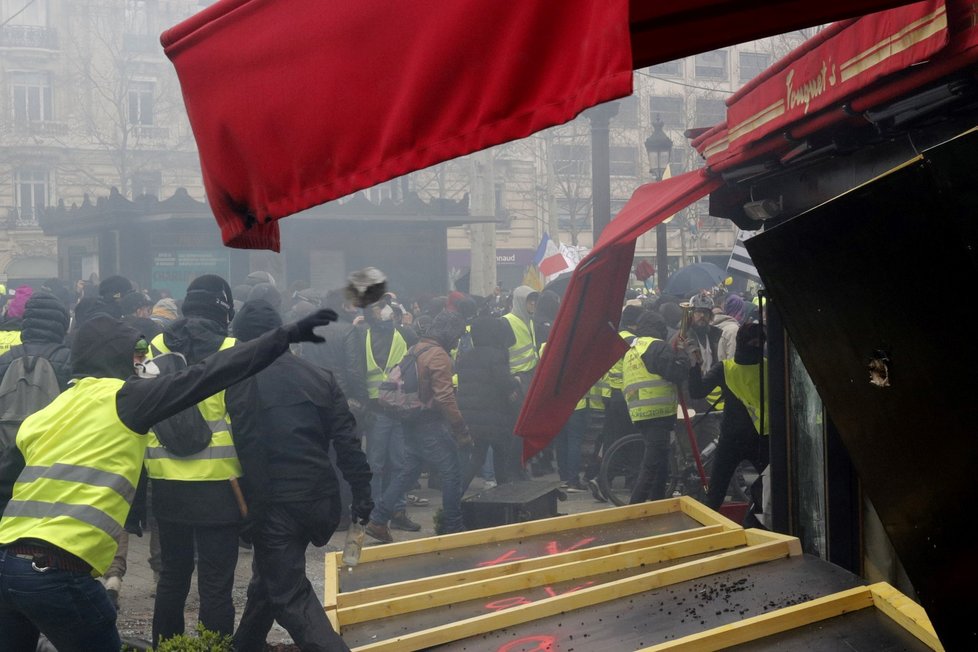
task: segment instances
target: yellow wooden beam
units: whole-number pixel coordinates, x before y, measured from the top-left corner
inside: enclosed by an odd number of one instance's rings
[[[324,568],[324,607],[329,608],[335,608],[337,604],[337,599],[339,584],[339,572],[341,552],[326,553]]]
[[[470,637],[599,603],[608,601],[742,567],[788,557],[789,551],[787,542],[775,541],[752,547],[723,553],[603,584],[504,610],[471,618],[357,647],[354,652],[370,652],[387,651],[410,652]]]
[[[476,582],[482,582],[531,570],[610,555],[679,541],[683,541],[723,531],[720,525],[703,527],[619,542],[522,560],[486,567],[453,572],[341,593],[337,597],[338,608],[347,608],[363,604]],[[338,557],[341,553],[329,553]]]
[[[365,547],[361,554],[361,563],[402,557],[514,539],[593,526],[597,526],[677,512],[681,511],[679,498],[671,498],[663,500],[536,520],[484,529],[388,544]]]
[[[876,608],[885,614],[933,650],[943,652],[944,650],[924,609],[918,604],[884,581],[869,586]]]
[[[727,531],[696,538],[580,561],[575,561],[512,574],[489,581],[476,581],[463,585],[446,587],[395,599],[389,599],[338,610],[338,619],[342,626],[424,610],[446,605],[498,595],[571,580],[581,580],[593,576],[646,566],[651,566],[676,559],[734,548],[747,545],[742,531]]]
[[[325,609],[325,612],[328,619],[333,630],[339,632],[337,616],[335,609]]]
[[[791,557],[800,556],[804,553],[799,539],[793,536],[754,528],[745,530],[745,534],[749,545],[754,545],[774,541],[783,541],[789,545],[790,553]]]
[[[726,529],[743,529],[740,525],[716,511],[710,509],[698,501],[688,496],[679,496],[680,508],[683,513],[704,525],[711,525],[715,524],[720,525]]]
[[[868,587],[859,587],[774,611],[671,641],[645,648],[640,652],[710,652],[749,642],[844,614],[873,606],[873,597]]]

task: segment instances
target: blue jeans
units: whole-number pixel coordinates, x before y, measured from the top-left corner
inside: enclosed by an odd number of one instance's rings
[[[116,613],[103,586],[89,574],[51,569],[40,571],[32,568],[32,562],[0,548],[0,652],[33,652],[37,644],[39,633],[43,633],[60,652],[118,652],[122,646],[116,626]]]
[[[374,412],[375,420],[367,435],[366,450],[367,460],[373,475],[371,481],[371,494],[376,501],[378,497],[382,496],[393,480],[406,466],[404,438],[404,430],[400,422],[382,413]],[[412,488],[413,484],[397,497],[393,509],[394,513],[406,510],[405,493]]]
[[[461,512],[462,489],[461,484],[461,465],[459,451],[446,423],[439,419],[404,425],[406,467],[401,473],[397,474],[383,494],[371,517],[373,523],[386,525],[396,511],[396,501],[419,479],[425,461],[438,473],[441,480],[442,502],[442,521],[440,533],[450,533],[464,530]]]
[[[560,481],[576,483],[580,481],[579,476],[581,468],[581,449],[588,421],[588,412],[586,408],[574,411],[555,439],[556,455]]]

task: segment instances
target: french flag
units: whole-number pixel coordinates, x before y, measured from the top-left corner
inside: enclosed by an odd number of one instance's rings
[[[545,231],[543,238],[536,251],[534,258],[534,264],[540,272],[542,276],[547,277],[554,275],[568,268],[569,264],[561,253],[559,245],[552,240]]]

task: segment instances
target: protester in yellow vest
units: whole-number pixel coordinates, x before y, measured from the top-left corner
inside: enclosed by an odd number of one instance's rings
[[[685,348],[674,348],[666,342],[667,330],[664,318],[655,311],[648,311],[641,316],[636,327],[636,336],[623,361],[623,392],[631,420],[645,438],[645,451],[640,472],[629,501],[633,504],[665,497],[669,466],[670,435],[675,426],[678,401],[678,386],[686,380],[690,364]]]
[[[231,592],[238,551],[238,536],[242,515],[232,484],[242,473],[236,454],[222,391],[201,401],[197,406],[212,432],[210,446],[192,456],[180,457],[167,450],[152,433],[148,438],[145,467],[152,484],[153,510],[158,526],[162,567],[156,593],[153,624],[153,642],[184,633],[184,610],[195,565],[195,554],[200,598],[199,621],[210,630],[229,635],[233,632],[234,610]],[[182,354],[189,364],[195,364],[220,351],[233,348],[234,340],[228,337],[228,327],[233,314],[233,299],[230,287],[224,279],[215,275],[202,275],[190,283],[182,307],[184,318],[176,321],[150,342],[151,357],[171,351]]]
[[[515,340],[509,347],[510,370],[512,374],[517,375],[525,385],[523,389],[524,393],[528,388],[528,383],[538,363],[538,346],[533,319],[539,294],[527,286],[520,286],[513,291],[511,310],[502,317],[508,323],[513,333]]]
[[[29,286],[24,285],[17,288],[13,297],[9,299],[3,310],[3,318],[0,324],[0,355],[21,343],[21,336],[22,320],[27,302],[33,294],[33,289]]]
[[[749,460],[760,474],[767,465],[769,457],[768,440],[758,434],[761,410],[760,367],[762,352],[761,328],[759,324],[746,324],[738,331],[735,358],[718,362],[705,372],[699,363],[690,369],[689,390],[694,397],[701,397],[718,387],[723,390],[724,404],[719,440],[712,468],[707,505],[716,510],[724,501],[730,481],[741,460]],[[765,418],[765,434],[769,433],[769,419]],[[765,416],[767,411],[765,398]]]
[[[15,442],[24,462],[0,523],[0,647],[12,650],[34,650],[42,632],[60,652],[117,652],[121,646],[114,610],[103,586],[94,578],[106,571],[116,551],[117,533],[123,529],[130,511],[146,449],[146,434],[154,424],[258,372],[286,351],[292,342],[322,341],[312,330],[337,319],[332,311],[321,311],[301,321],[272,331],[250,343],[213,355],[205,364],[193,365],[180,372],[151,379],[133,376],[133,355],[140,333],[107,315],[95,315],[76,332],[71,353],[76,383],[47,407],[24,420]],[[129,522],[133,531],[139,531],[139,523]]]

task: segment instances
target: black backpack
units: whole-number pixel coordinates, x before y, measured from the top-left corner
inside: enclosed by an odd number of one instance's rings
[[[213,434],[198,406],[194,405],[154,425],[152,429],[160,443],[168,451],[179,458],[193,455],[207,448],[210,444]],[[181,371],[188,366],[185,357],[177,351],[157,354],[154,348],[154,357],[142,363],[141,377],[152,378]]]
[[[27,417],[50,404],[61,392],[56,372],[50,361],[43,357],[35,355],[22,355],[11,362],[0,382],[0,448],[13,445],[20,426]],[[15,347],[10,350],[15,355],[23,351],[23,347]]]
[[[380,384],[379,389],[378,401],[387,414],[403,422],[410,422],[416,420],[428,406],[420,400],[420,382],[417,359],[420,354],[433,347],[429,346],[419,350],[411,349],[389,373],[386,380]]]

